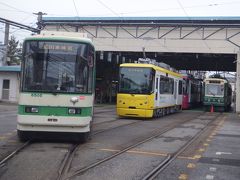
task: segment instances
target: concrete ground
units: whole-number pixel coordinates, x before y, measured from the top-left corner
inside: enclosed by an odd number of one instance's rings
[[[240,118],[238,114],[234,113],[229,113],[229,115],[224,119],[219,127],[212,134],[205,145],[206,145],[206,150],[201,157],[197,163],[195,168],[189,175],[188,179],[201,180],[217,179],[218,180],[240,180],[240,170],[239,172],[240,166]]]

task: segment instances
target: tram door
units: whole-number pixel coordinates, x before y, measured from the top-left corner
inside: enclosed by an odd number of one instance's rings
[[[157,75],[155,81],[155,106],[160,106],[160,93],[159,95],[160,91],[159,88],[160,90],[160,84],[159,86],[160,82],[160,77],[161,76]]]
[[[178,88],[177,84],[178,84],[176,80],[174,82],[174,100],[176,105],[177,103],[177,92],[178,94],[177,90],[178,92]]]
[[[183,83],[181,80],[175,82],[176,84],[175,83],[176,87],[175,85],[176,89],[176,103],[177,105],[181,105],[182,104],[182,100],[183,88]],[[175,94],[174,95],[175,97]]]
[[[10,86],[10,80],[8,80],[4,79],[3,82],[2,95],[2,99],[5,100],[9,100],[9,96]]]

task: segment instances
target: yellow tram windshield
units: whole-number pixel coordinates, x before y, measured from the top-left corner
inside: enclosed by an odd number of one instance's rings
[[[120,69],[119,78],[120,82],[119,83],[119,93],[136,94],[150,94],[153,90],[154,75],[154,71],[152,68],[146,67],[121,67]]]

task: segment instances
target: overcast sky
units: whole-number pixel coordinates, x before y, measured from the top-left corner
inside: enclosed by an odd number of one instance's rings
[[[80,0],[6,0],[0,0],[0,17],[34,27],[36,27],[37,16],[32,13],[43,12],[48,14],[46,16],[53,17],[51,16],[63,17],[70,16],[91,17],[95,16],[100,17],[108,17],[145,16],[161,17],[164,16],[181,16],[185,17],[202,16],[240,16],[240,0],[119,0],[86,0],[88,1]],[[22,40],[31,33],[14,27],[10,31],[11,35],[16,36],[18,40],[22,41]],[[4,41],[3,35],[4,31],[4,24],[0,23],[0,42]]]

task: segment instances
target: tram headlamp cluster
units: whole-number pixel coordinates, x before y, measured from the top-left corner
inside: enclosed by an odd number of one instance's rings
[[[25,112],[28,113],[38,113],[39,112],[39,108],[38,107],[34,107],[28,106],[26,107],[25,108]]]
[[[68,114],[81,114],[81,109],[79,108],[69,108],[68,110]]]

